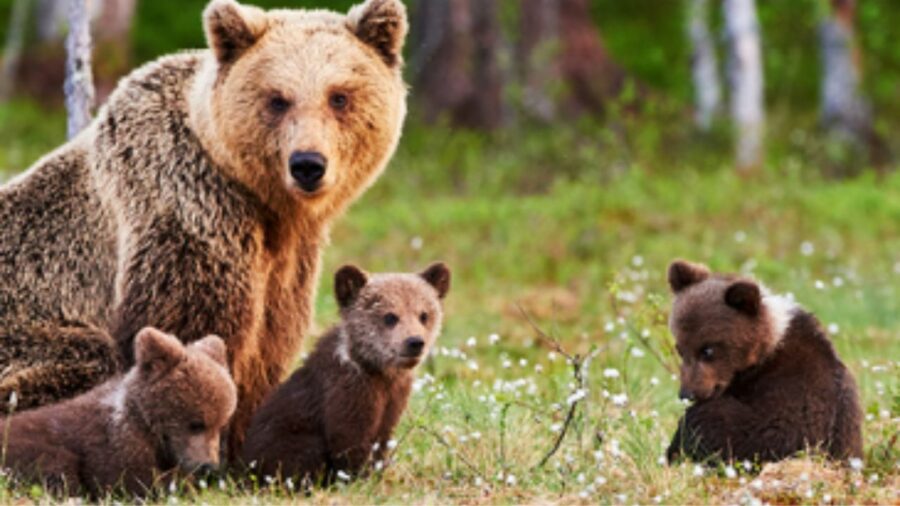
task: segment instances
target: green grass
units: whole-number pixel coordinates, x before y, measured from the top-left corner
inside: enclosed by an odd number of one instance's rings
[[[676,256],[709,263],[714,269],[752,273],[776,291],[789,292],[837,330],[832,339],[860,384],[867,418],[864,429],[868,454],[861,472],[840,469],[820,483],[815,474],[796,491],[762,497],[809,504],[826,501],[875,503],[896,502],[900,481],[900,444],[890,442],[900,426],[900,173],[838,181],[818,177],[822,141],[809,126],[774,127],[771,163],[757,178],[743,179],[733,174],[723,136],[698,137],[673,120],[622,119],[609,129],[585,121],[565,129],[534,128],[489,135],[412,125],[390,170],[333,230],[317,302],[316,335],[337,319],[330,279],[337,266],[350,261],[372,271],[417,270],[440,258],[454,269],[453,287],[447,300],[445,327],[436,355],[418,372],[421,384],[399,429],[393,463],[370,479],[315,492],[310,500],[317,503],[700,503],[736,501],[752,489],[753,476],[710,471],[696,477],[694,464],[668,467],[659,462],[680,412],[666,316],[670,301],[663,273]],[[15,112],[0,108],[0,141],[0,165],[16,171],[59,141],[62,129],[29,107],[17,106]],[[597,354],[585,368],[587,390],[558,452],[542,468],[536,465],[554,444],[575,386],[570,366],[538,334],[524,313],[572,354]],[[285,490],[244,492],[229,482],[175,495],[179,501],[221,503],[236,500],[278,503],[300,498]],[[39,489],[15,488],[0,493],[0,501],[39,496]]]

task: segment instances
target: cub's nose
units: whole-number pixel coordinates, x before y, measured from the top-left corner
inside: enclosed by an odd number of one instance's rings
[[[407,338],[404,342],[404,355],[415,357],[418,357],[422,352],[424,348],[425,343],[423,339],[417,335],[413,337]]]
[[[683,400],[687,400],[691,401],[694,400],[694,393],[688,389],[684,387],[681,387],[679,391],[679,398]]]
[[[303,191],[310,192],[316,191],[321,186],[321,182],[327,168],[327,160],[323,155],[317,152],[293,152],[289,159],[289,168],[291,175]]]

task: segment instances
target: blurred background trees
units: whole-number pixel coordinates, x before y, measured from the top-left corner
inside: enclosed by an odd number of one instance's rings
[[[636,120],[669,131],[678,125],[678,140],[700,146],[731,142],[735,167],[748,173],[766,165],[767,141],[794,127],[815,124],[822,137],[822,170],[839,176],[890,163],[900,116],[895,98],[900,90],[900,47],[892,42],[892,29],[900,23],[900,6],[893,0],[794,0],[787,2],[685,0],[666,2],[643,0],[409,0],[413,31],[407,47],[407,73],[413,89],[411,127],[446,126],[487,133],[522,128],[558,128],[589,120],[612,136]],[[93,66],[99,103],[105,98],[119,77],[140,63],[169,52],[203,45],[199,14],[206,1],[90,0],[88,4],[94,39]],[[53,107],[62,104],[66,0],[0,0],[0,40],[5,41],[0,74],[0,99],[27,96]],[[345,10],[354,0],[258,0],[260,6],[326,7]]]

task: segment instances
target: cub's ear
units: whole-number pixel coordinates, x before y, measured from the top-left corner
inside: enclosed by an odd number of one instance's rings
[[[188,348],[200,351],[208,356],[221,365],[227,368],[227,349],[223,340],[219,337],[215,335],[210,335],[190,344]]]
[[[758,285],[750,281],[736,281],[725,291],[725,301],[727,305],[737,310],[750,316],[755,316],[759,314],[762,302],[761,292]]]
[[[682,260],[676,260],[669,265],[668,272],[668,282],[673,293],[677,293],[692,285],[707,279],[710,275],[710,271],[706,266],[689,262]]]
[[[234,62],[264,34],[268,25],[268,19],[265,11],[256,7],[239,5],[235,0],[212,0],[203,11],[203,22],[208,45],[213,51],[221,65],[226,65]]]
[[[368,0],[364,3],[353,7],[347,15],[347,27],[362,41],[375,49],[387,65],[391,68],[399,68],[402,63],[402,50],[408,30],[408,24],[406,6],[399,0]]]
[[[184,345],[174,336],[162,332],[152,327],[146,327],[137,333],[135,340],[135,360],[142,373],[155,375],[166,371],[181,361],[185,355]]]
[[[345,265],[336,272],[334,281],[335,287],[335,293],[338,304],[341,309],[347,308],[355,301],[361,290],[368,282],[368,275],[361,269],[353,265]]]
[[[451,281],[451,273],[448,267],[443,262],[438,262],[431,265],[419,275],[437,290],[439,298],[443,299],[449,290]]]

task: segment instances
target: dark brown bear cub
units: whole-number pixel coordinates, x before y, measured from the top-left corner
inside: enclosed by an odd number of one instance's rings
[[[243,460],[264,476],[292,477],[319,483],[331,482],[338,472],[358,474],[370,459],[382,460],[393,431],[407,404],[413,378],[413,369],[426,355],[440,332],[442,321],[441,301],[449,289],[451,273],[444,264],[436,263],[420,274],[381,274],[370,276],[354,266],[344,266],[335,275],[335,290],[343,321],[322,337],[301,369],[296,372],[268,398],[253,416],[243,450]]]
[[[704,266],[676,260],[669,268],[668,279],[675,298],[670,323],[682,361],[680,397],[694,401],[681,420],[667,452],[670,463],[684,455],[695,460],[747,460],[760,462],[781,460],[806,449],[818,450],[836,460],[862,456],[861,416],[855,380],[839,358],[817,319],[784,297],[772,295],[753,280],[731,275],[713,274]]]
[[[41,481],[56,494],[89,495],[96,499],[121,488],[131,494],[142,495],[160,484],[159,480],[179,471],[186,473],[213,468],[218,463],[221,432],[233,413],[237,402],[236,388],[226,368],[226,350],[224,342],[216,336],[210,336],[185,346],[175,337],[146,327],[137,335],[135,345],[136,365],[127,373],[72,399],[0,419],[0,426],[6,435],[5,464],[18,479]]]

